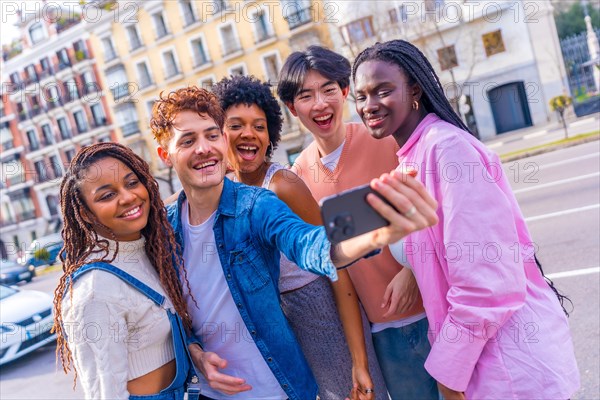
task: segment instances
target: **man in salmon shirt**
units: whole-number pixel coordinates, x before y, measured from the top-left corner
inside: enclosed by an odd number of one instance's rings
[[[373,139],[362,123],[343,123],[343,106],[348,95],[351,69],[348,60],[335,52],[319,46],[311,46],[304,52],[293,52],[286,61],[279,76],[278,95],[288,108],[313,135],[314,141],[300,154],[292,168],[304,181],[318,202],[324,197],[367,183],[384,172],[397,168],[398,164],[396,153],[399,149],[392,137],[381,140]],[[387,247],[376,256],[358,261],[348,271],[370,322],[373,342],[391,399],[439,399],[436,382],[423,367],[430,350],[430,344],[427,337],[428,324],[416,282],[409,268],[405,268],[394,259]]]

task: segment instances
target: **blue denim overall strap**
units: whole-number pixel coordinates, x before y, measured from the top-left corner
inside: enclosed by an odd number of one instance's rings
[[[173,381],[168,387],[153,395],[130,395],[129,399],[138,400],[182,400],[184,397],[186,382],[189,376],[193,380],[198,378],[193,376],[190,359],[186,344],[186,337],[184,328],[181,319],[177,314],[165,309],[171,326],[176,364],[176,375]],[[94,262],[83,266],[70,276],[73,283],[83,274],[95,269],[104,271],[115,275],[146,296],[158,306],[163,308],[165,297],[126,272],[110,264],[102,262]]]

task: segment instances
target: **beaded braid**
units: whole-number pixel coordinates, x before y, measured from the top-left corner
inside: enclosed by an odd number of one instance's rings
[[[430,112],[434,112],[443,120],[461,129],[471,133],[460,117],[456,113],[443,92],[443,88],[438,76],[429,61],[419,49],[410,43],[403,40],[394,40],[386,42],[379,42],[361,52],[357,57],[352,67],[352,71],[353,81],[356,77],[356,71],[359,65],[367,61],[377,60],[395,64],[406,74],[409,79],[411,84],[417,83],[423,90],[421,101],[426,110]]]
[[[151,263],[157,272],[162,286],[171,300],[176,311],[181,317],[186,329],[191,330],[192,324],[183,295],[179,277],[181,276],[187,287],[188,293],[191,293],[179,246],[175,240],[172,228],[168,221],[166,211],[160,197],[158,184],[150,173],[148,164],[130,149],[117,143],[98,143],[81,149],[72,160],[60,186],[60,197],[64,226],[62,233],[64,245],[59,254],[63,265],[63,273],[54,294],[54,324],[52,331],[57,333],[57,360],[60,359],[65,373],[74,368],[74,387],[77,377],[77,372],[73,364],[72,353],[68,346],[67,338],[63,329],[62,304],[67,288],[72,299],[72,281],[68,278],[83,265],[95,261],[113,262],[119,251],[119,244],[113,233],[111,238],[118,244],[115,253],[110,257],[109,245],[108,241],[99,237],[94,227],[101,226],[110,232],[108,228],[100,223],[90,211],[82,197],[80,186],[90,168],[99,161],[109,157],[121,161],[131,169],[149,192],[150,208],[148,222],[141,232],[146,239],[145,250]],[[100,251],[100,255],[91,259],[91,254]]]
[[[419,49],[407,41],[401,40],[394,40],[386,42],[379,42],[362,51],[357,57],[352,67],[352,76],[355,81],[358,66],[364,62],[377,60],[397,65],[407,76],[411,84],[417,83],[423,91],[421,99],[423,105],[427,111],[433,112],[445,121],[459,128],[472,134],[462,120],[456,113],[445,96],[440,80],[429,61]],[[573,303],[569,298],[558,291],[552,280],[545,276],[542,265],[534,254],[535,261],[546,282],[558,298],[564,312],[568,317],[569,313],[565,307],[565,302]]]

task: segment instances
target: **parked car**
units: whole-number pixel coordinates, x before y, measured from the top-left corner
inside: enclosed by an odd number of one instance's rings
[[[33,265],[25,266],[13,261],[1,259],[0,262],[0,283],[8,285],[15,284],[23,281],[26,282],[30,282],[35,275],[35,269]]]
[[[57,261],[60,250],[63,246],[63,241],[62,236],[58,233],[42,237],[41,237],[33,241],[30,246],[19,260],[19,262],[26,266],[30,266],[31,265],[37,268],[41,266],[54,264]]]
[[[45,293],[29,290],[24,290],[0,284],[0,365],[10,362],[56,339],[56,335],[50,332],[53,324],[53,314],[52,310],[53,300],[51,296]]]

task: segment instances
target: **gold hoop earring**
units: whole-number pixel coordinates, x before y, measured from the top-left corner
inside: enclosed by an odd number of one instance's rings
[[[419,102],[416,100],[414,100],[412,106],[413,109],[417,111],[419,110]]]

